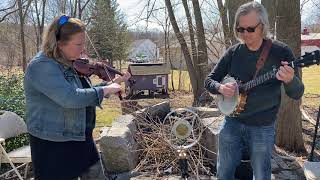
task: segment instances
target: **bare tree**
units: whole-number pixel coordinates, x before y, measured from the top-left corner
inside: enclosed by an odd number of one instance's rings
[[[217,2],[221,19],[222,26],[223,30],[224,38],[224,43],[227,49],[232,43],[231,44],[231,40],[233,37],[232,28],[230,28],[228,20],[227,11],[227,7],[224,5],[223,4],[222,0],[217,0]]]
[[[28,12],[28,10],[32,1],[33,0],[22,1],[24,0],[17,0],[17,2],[19,10],[18,12],[19,12],[20,30],[20,36],[22,51],[22,61],[23,71],[25,71],[27,65],[26,58],[26,49],[25,36],[25,32],[24,30],[25,26],[25,22],[26,16]],[[23,5],[26,4],[25,6]]]
[[[14,1],[14,3],[8,7],[7,7],[0,9],[0,12],[5,14],[1,17],[0,18],[0,23],[5,20],[8,16],[18,11],[19,10],[15,8],[16,4],[16,1]]]
[[[186,14],[188,25],[190,39],[191,45],[191,49],[193,62],[198,62],[197,57],[198,59],[197,50],[194,34],[195,36],[194,29],[192,19],[189,9],[188,2],[188,0],[182,0],[183,6]]]
[[[204,91],[204,81],[208,73],[209,69],[207,69],[208,67],[208,60],[207,47],[204,29],[203,21],[201,13],[199,1],[197,0],[192,0],[194,16],[195,16],[196,28],[197,39],[198,45],[197,43],[198,49],[198,58],[196,61],[194,58],[194,66],[196,71],[199,71],[198,80],[201,81],[197,84],[196,97],[198,98],[201,96]]]
[[[33,8],[35,13],[32,13],[32,16],[31,16],[34,23],[35,32],[36,36],[36,41],[37,51],[41,50],[40,49],[40,47],[42,40],[42,35],[44,30],[44,26],[46,14],[45,12],[47,3],[47,0],[33,0],[32,8]]]
[[[200,73],[199,71],[202,68],[207,66],[199,63],[205,63],[202,61],[197,64],[193,61],[189,51],[188,45],[186,41],[182,32],[181,32],[179,27],[173,10],[172,5],[170,0],[165,0],[166,8],[167,6],[168,13],[173,29],[181,47],[189,74],[194,96],[194,104],[197,104],[199,101],[200,95],[204,92],[203,81],[200,80],[205,78],[199,76],[205,72]],[[203,27],[197,27],[197,31],[198,39],[198,48],[201,48],[202,54],[201,58],[205,58],[206,52],[206,46],[205,41],[203,45],[203,39],[199,39],[204,37],[204,34]],[[196,0],[197,1],[193,2],[194,7],[194,11],[196,11],[200,10],[199,6],[199,2]],[[201,13],[199,12],[195,12],[193,13],[197,14],[196,21],[202,21],[202,19],[201,15],[196,13]],[[196,22],[197,26],[202,24],[202,22]],[[206,56],[206,63],[204,64],[208,64],[207,63],[208,58]],[[198,54],[200,50],[201,49],[198,49]],[[202,35],[203,32],[203,37]]]
[[[84,0],[86,1],[78,0],[70,0],[69,2],[71,10],[70,9],[71,15],[72,17],[76,17],[80,19],[82,19],[82,15],[84,10],[91,0]]]
[[[238,1],[230,0],[225,0],[225,6],[227,7],[228,13],[229,27],[229,31],[227,32],[233,32],[233,26],[235,18],[235,14],[237,10],[239,7],[240,6],[245,3],[252,1],[253,0],[236,0]],[[235,37],[233,35],[231,38],[232,45],[233,44],[237,43],[237,41]]]

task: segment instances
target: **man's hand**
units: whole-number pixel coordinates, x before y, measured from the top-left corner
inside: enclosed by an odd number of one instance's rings
[[[237,83],[228,83],[224,84],[221,84],[218,90],[218,92],[227,97],[231,97],[235,94],[236,86],[237,88]]]
[[[284,61],[281,61],[281,64],[284,66],[281,66],[276,74],[276,78],[281,81],[282,81],[287,84],[287,83],[291,82],[294,76],[294,69],[292,67],[288,66],[288,62]]]

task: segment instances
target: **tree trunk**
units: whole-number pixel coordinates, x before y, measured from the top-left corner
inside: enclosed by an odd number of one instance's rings
[[[268,13],[268,17],[270,25],[270,30],[272,37],[274,37],[275,31],[276,12],[276,7],[275,9],[276,1],[278,0],[261,0],[262,5],[265,7]]]
[[[179,70],[178,85],[178,91],[182,90],[181,89],[181,84],[182,84],[181,80],[182,66],[182,61],[183,55],[181,51],[180,55]]]
[[[191,43],[191,47],[192,57],[193,63],[194,65],[198,63],[198,58],[197,49],[195,41],[195,37],[194,36],[195,34],[193,29],[193,25],[192,18],[190,13],[189,8],[187,1],[188,0],[182,0],[183,4],[187,19],[188,23],[189,34]]]
[[[221,20],[223,30],[224,38],[224,43],[226,48],[229,48],[231,45],[231,40],[233,36],[232,29],[233,28],[229,28],[227,12],[226,6],[224,5],[223,4],[222,0],[217,0],[218,7]]]
[[[42,5],[41,9],[41,11],[39,6],[38,8],[38,1],[34,1],[35,12],[36,18],[36,34],[37,38],[36,41],[37,47],[37,51],[41,50],[40,49],[41,44],[42,40],[43,31],[44,27],[45,11],[46,4],[46,0],[41,0],[42,3],[39,4]]]
[[[23,8],[22,0],[17,0],[18,8],[19,8],[19,12],[20,30],[21,45],[22,51],[22,63],[23,71],[24,73],[27,65],[26,58],[26,47],[24,31],[24,26],[26,14],[30,5],[32,0],[28,0],[27,5],[24,7]],[[23,11],[24,9],[25,7],[25,11]]]
[[[196,97],[195,99],[197,103],[200,99],[199,99],[202,95],[205,90],[204,87],[204,81],[206,77],[208,74],[208,60],[207,47],[203,22],[201,12],[199,2],[198,0],[192,0],[193,6],[194,16],[195,16],[197,40],[198,44],[198,62],[194,62],[194,69],[198,72],[197,89],[195,93]]]
[[[276,129],[276,145],[290,151],[299,152],[305,152],[305,149],[302,134],[302,121],[300,108],[301,100],[297,101],[289,98],[285,94],[282,88],[282,97],[281,106],[278,115],[278,119]],[[276,39],[277,39],[289,45],[293,50],[296,56],[300,56],[300,46],[301,42],[300,37],[301,20],[300,11],[300,4],[299,0],[277,0],[277,4],[276,35]],[[301,79],[301,69],[299,75]]]
[[[171,55],[170,52],[170,44],[169,37],[170,35],[169,30],[169,26],[170,26],[167,14],[167,11],[165,11],[165,18],[166,16],[164,31],[164,35],[165,45],[164,43],[165,51],[165,57],[164,59],[165,63],[169,63],[170,64],[171,74],[171,79],[172,91],[175,91],[174,81],[173,72],[174,74],[173,66],[170,55]]]
[[[227,9],[228,9],[229,25],[229,32],[233,32],[233,27],[235,19],[235,14],[237,10],[241,5],[251,1],[252,0],[225,0]],[[231,40],[232,44],[236,44],[238,41],[234,36],[231,36]]]

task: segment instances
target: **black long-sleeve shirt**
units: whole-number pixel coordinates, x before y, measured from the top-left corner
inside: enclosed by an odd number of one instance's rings
[[[245,108],[238,116],[229,118],[238,120],[246,124],[251,125],[260,126],[269,125],[274,122],[280,105],[281,97],[281,84],[283,84],[286,94],[293,99],[300,99],[304,91],[304,86],[296,74],[290,84],[285,84],[275,78],[267,81],[260,85],[249,90]],[[219,94],[218,90],[220,83],[227,74],[244,82],[252,80],[256,70],[256,64],[262,51],[263,47],[266,43],[265,39],[260,48],[256,51],[249,50],[245,44],[237,44],[229,48],[216,65],[205,81],[205,87],[211,94]],[[287,45],[278,41],[273,41],[268,57],[264,65],[259,72],[257,76],[262,75],[270,71],[275,67],[281,66],[281,61],[287,61],[289,62],[295,59],[294,55]],[[297,69],[295,69],[297,75]]]

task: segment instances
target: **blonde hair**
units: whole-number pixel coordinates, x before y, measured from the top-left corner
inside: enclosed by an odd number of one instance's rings
[[[62,42],[66,42],[70,40],[72,35],[86,31],[85,26],[79,19],[75,18],[69,18],[67,22],[63,25],[59,25],[59,21],[61,16],[57,16],[59,17],[54,18],[53,22],[49,25],[48,29],[44,32],[42,44],[42,50],[44,54],[48,57],[53,59],[60,63],[67,66],[71,66],[71,61],[65,59],[63,55],[58,47],[58,41]]]

